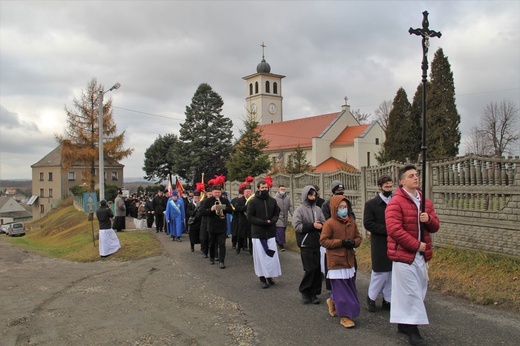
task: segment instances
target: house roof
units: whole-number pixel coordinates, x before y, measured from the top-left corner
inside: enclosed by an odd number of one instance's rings
[[[334,172],[339,170],[352,171],[357,171],[357,169],[353,166],[349,164],[332,157],[331,157],[320,164],[315,168],[314,172],[318,173],[329,172]]]
[[[297,147],[307,148],[312,146],[312,138],[319,136],[340,113],[336,111],[336,113],[325,114],[316,116],[292,120],[271,124],[259,125],[258,127],[262,132],[263,137],[267,139],[269,143],[265,150],[268,151],[273,151],[287,149],[293,149]]]
[[[364,133],[367,128],[371,125],[365,124],[365,125],[351,126],[346,127],[340,134],[331,144],[331,146],[350,144],[354,144],[354,138],[361,137]]]

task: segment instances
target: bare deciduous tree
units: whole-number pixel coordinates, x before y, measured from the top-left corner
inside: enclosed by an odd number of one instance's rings
[[[392,109],[392,100],[385,100],[379,105],[378,109],[375,110],[376,119],[380,124],[385,132],[388,125],[388,118],[390,113]]]
[[[503,100],[499,102],[490,102],[484,107],[483,114],[479,122],[472,131],[473,140],[470,140],[473,149],[482,149],[488,154],[498,156],[518,154],[518,144],[520,141],[520,122],[518,112],[518,106],[510,100]]]
[[[465,139],[466,154],[488,155],[492,155],[493,151],[490,141],[483,140],[484,134],[482,130],[475,124],[471,129],[470,135]]]
[[[369,119],[371,115],[370,113],[362,113],[359,108],[358,110],[354,110],[352,113],[353,115],[359,123],[360,124],[367,124],[369,123]]]

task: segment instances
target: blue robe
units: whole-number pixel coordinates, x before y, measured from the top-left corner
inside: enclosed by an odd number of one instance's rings
[[[174,237],[179,237],[182,235],[183,229],[181,217],[182,213],[177,204],[173,200],[173,199],[169,197],[165,213],[166,225],[166,233]]]

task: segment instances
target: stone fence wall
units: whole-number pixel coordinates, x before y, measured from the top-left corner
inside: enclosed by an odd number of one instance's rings
[[[494,158],[469,155],[464,157],[426,162],[426,195],[433,201],[441,222],[441,229],[432,237],[436,246],[451,246],[463,249],[478,250],[520,257],[520,158]],[[338,180],[345,184],[345,195],[352,203],[362,233],[366,237],[366,232],[362,226],[363,210],[365,202],[374,197],[377,192],[377,179],[384,174],[390,175],[396,184],[398,182],[397,171],[404,164],[393,162],[385,165],[363,168],[357,172],[340,171],[332,173],[307,173],[296,175],[277,174],[272,176],[273,182],[272,196],[280,184],[284,184],[295,208],[301,204],[301,191],[305,185],[318,185],[323,198],[328,199],[331,195],[331,181]],[[240,182],[227,182],[225,187],[232,197],[237,195]],[[256,188],[256,184],[263,176],[255,177],[253,192]],[[419,172],[421,167],[417,164]]]

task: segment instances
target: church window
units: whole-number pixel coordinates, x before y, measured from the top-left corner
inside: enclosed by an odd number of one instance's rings
[[[259,90],[258,92],[258,82],[255,82],[255,94],[258,94]]]
[[[277,89],[277,84],[275,81],[273,84],[273,92],[274,94],[278,94],[278,89],[277,91],[278,87]]]
[[[267,80],[265,85],[266,91],[266,93],[270,93],[270,82],[268,81]]]
[[[253,86],[251,82],[249,85],[249,94],[252,95],[253,93]]]

